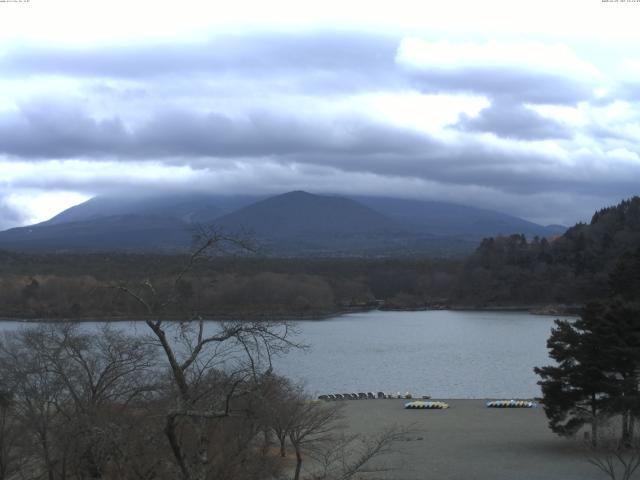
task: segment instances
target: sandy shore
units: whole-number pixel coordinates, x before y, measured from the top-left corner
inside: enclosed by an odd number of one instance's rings
[[[452,408],[445,410],[407,410],[403,408],[404,400],[345,401],[345,419],[352,432],[373,434],[393,424],[415,429],[385,462],[399,469],[382,475],[374,474],[371,478],[462,480],[592,480],[605,478],[598,470],[587,462],[579,441],[559,438],[548,429],[546,417],[541,407],[529,409],[486,409],[484,400],[445,400]]]

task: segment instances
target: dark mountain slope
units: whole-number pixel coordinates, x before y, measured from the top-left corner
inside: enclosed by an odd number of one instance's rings
[[[296,191],[265,199],[253,196],[228,196],[172,194],[161,196],[123,197],[97,197],[63,212],[50,220],[37,225],[0,232],[0,248],[19,250],[128,250],[187,249],[190,245],[190,230],[196,224],[216,224],[230,232],[249,231],[273,253],[281,255],[411,255],[460,256],[472,252],[483,236],[514,232],[544,236],[549,233],[544,227],[496,212],[438,202],[426,202],[384,198],[362,197],[361,201],[335,196],[317,195]]]
[[[98,196],[62,212],[43,224],[55,224],[88,220],[105,217],[128,215],[173,217],[191,223],[209,223],[218,217],[261,199],[261,197],[253,196],[221,196],[201,194],[172,194],[159,196],[128,196],[112,197]]]
[[[248,206],[217,219],[216,223],[229,228],[248,227],[258,235],[272,238],[295,237],[311,235],[326,235],[339,236],[401,231],[401,225],[379,213],[352,200],[338,197],[315,195],[300,191],[295,191],[269,198]]]
[[[306,192],[295,191],[267,199],[248,206],[232,213],[216,219],[215,223],[230,232],[249,231],[273,253],[288,255],[333,255],[410,254],[419,251],[441,254],[438,246],[429,242],[430,236],[417,236],[404,226],[357,202],[346,198],[311,194]]]
[[[55,251],[84,250],[169,250],[182,249],[190,245],[192,236],[190,225],[183,221],[172,217],[164,217],[149,215],[117,215],[74,222],[46,224],[11,229],[0,233],[0,248],[28,251],[41,250]]]
[[[353,197],[359,202],[382,213],[390,218],[413,228],[421,232],[439,235],[456,235],[479,239],[489,236],[506,235],[514,233],[521,233],[531,237],[537,236],[546,237],[561,234],[567,229],[561,226],[543,226],[509,215],[495,211],[442,202],[413,200],[379,197]]]

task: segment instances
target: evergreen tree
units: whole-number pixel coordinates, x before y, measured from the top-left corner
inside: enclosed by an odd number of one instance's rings
[[[617,414],[621,416],[622,434],[622,440],[625,444],[630,443],[633,436],[635,419],[640,413],[640,392],[639,388],[640,368],[640,310],[633,303],[625,303],[617,300],[609,303],[601,314],[589,320],[593,327],[592,334],[602,346],[600,353],[600,361],[607,370],[607,374],[610,378],[610,397],[607,403],[607,408],[611,414]]]
[[[640,301],[640,247],[634,253],[628,252],[621,256],[609,277],[609,282],[611,290],[611,295],[620,297],[625,301],[629,302]]]
[[[544,399],[544,407],[551,430],[560,435],[567,436],[573,435],[586,424],[590,424],[592,432],[591,437],[594,443],[597,438],[597,428],[599,420],[607,409],[607,402],[611,389],[610,380],[604,371],[601,354],[601,348],[584,319],[602,309],[600,305],[592,304],[584,310],[593,312],[576,321],[556,320],[556,324],[547,343],[552,358],[558,363],[554,366],[536,367],[535,372],[542,378],[538,383],[541,387]]]
[[[535,368],[535,372],[542,377],[540,383],[544,398],[544,407],[552,430],[561,435],[574,435],[584,424],[590,424],[592,429],[592,441],[596,441],[598,421],[617,414],[621,417],[622,441],[628,444],[633,436],[635,418],[640,415],[640,311],[634,304],[612,301],[607,303],[591,303],[584,308],[580,319],[573,322],[557,320],[548,342],[551,357],[558,363],[554,366]]]

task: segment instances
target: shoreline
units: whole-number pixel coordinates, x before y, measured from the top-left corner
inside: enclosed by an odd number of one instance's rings
[[[356,313],[366,313],[378,311],[383,312],[424,312],[445,310],[450,311],[514,312],[524,312],[540,316],[578,316],[581,306],[553,305],[504,306],[444,306],[417,308],[382,308],[378,307],[366,308],[352,308],[327,312],[301,313],[276,313],[272,314],[264,313],[259,314],[253,313],[202,315],[205,321],[293,321],[299,322],[314,321],[321,321],[340,316]],[[133,319],[129,316],[97,317],[80,317],[76,318],[64,317],[26,317],[0,316],[0,322],[42,323],[73,322],[81,323],[94,322],[116,322],[144,321],[158,317],[140,317]],[[185,321],[179,316],[169,316],[162,319],[166,321]],[[190,321],[196,321],[199,319],[191,319]]]
[[[418,396],[410,399],[396,398],[346,400],[324,400],[312,399],[328,403],[336,403],[353,404],[364,403],[387,402],[402,402],[404,403],[416,401],[427,401],[454,402],[485,402],[499,400],[506,400],[527,401],[536,403],[536,406],[530,408],[542,408],[542,399],[539,397],[502,397],[498,396],[488,397],[458,397],[454,398],[450,397],[431,397],[428,399],[423,399]]]

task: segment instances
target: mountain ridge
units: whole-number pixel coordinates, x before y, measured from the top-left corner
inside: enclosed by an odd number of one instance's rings
[[[129,197],[96,197],[69,209],[40,224],[0,231],[0,248],[20,250],[184,250],[190,247],[191,230],[198,224],[214,224],[231,233],[248,230],[273,253],[280,255],[351,255],[430,254],[448,256],[470,253],[483,237],[516,233],[523,233],[528,236],[550,237],[563,232],[498,212],[442,202],[397,199],[382,197],[319,195],[298,190],[268,197],[246,195],[222,196],[199,194]]]

